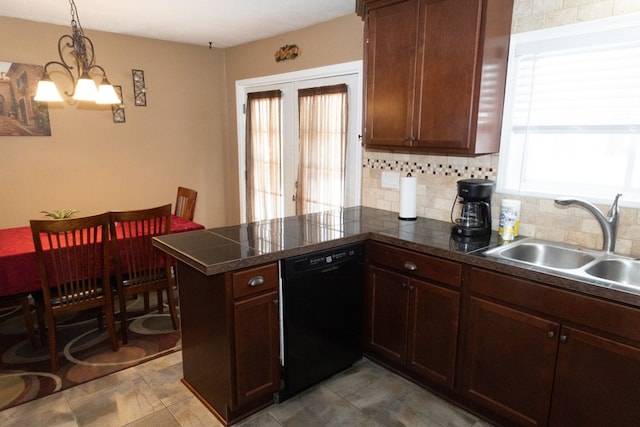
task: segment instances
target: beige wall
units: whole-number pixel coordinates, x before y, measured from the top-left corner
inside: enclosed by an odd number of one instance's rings
[[[183,185],[199,189],[196,220],[210,227],[239,222],[238,178],[235,103],[235,80],[283,73],[362,59],[362,20],[354,14],[298,31],[224,50],[88,31],[95,44],[99,63],[106,67],[112,83],[123,85],[126,106],[126,124],[113,124],[110,111],[86,111],[67,105],[50,109],[53,137],[0,137],[0,227],[25,225],[42,210],[74,208],[85,214],[111,209],[127,209],[174,202],[176,186]],[[498,155],[470,158],[412,155],[365,151],[363,162],[363,205],[398,210],[399,192],[380,188],[380,174],[383,169],[392,170],[417,164],[426,172],[419,174],[418,214],[425,217],[448,220],[457,179],[471,177],[497,177]],[[638,0],[516,0],[513,31],[519,32],[613,15],[640,11]],[[559,210],[547,199],[523,198],[522,234],[598,247],[601,243],[601,234],[598,226],[586,212],[576,208]],[[56,58],[56,41],[68,28],[0,17],[0,38],[11,43],[0,43],[0,60],[40,64]],[[640,210],[623,209],[617,250],[621,253],[640,255]],[[144,69],[148,91],[148,107],[132,106],[131,68]],[[273,55],[280,46],[294,43],[302,49],[302,55],[294,60],[276,63]],[[494,200],[494,222],[502,196],[497,194]]]
[[[412,155],[369,151],[365,150],[364,157],[362,205],[395,211],[399,210],[399,191],[381,188],[381,175],[384,170],[405,173],[409,170],[417,171],[418,183],[418,193],[417,212],[419,216],[449,221],[452,204],[456,193],[456,183],[459,179],[474,178],[496,179],[498,170],[498,154],[473,158],[445,156]],[[602,234],[599,226],[592,216],[583,209],[577,207],[558,209],[550,199],[511,196],[522,201],[520,234],[556,241],[561,241],[593,248],[600,248],[602,244]],[[640,11],[640,0],[515,0],[512,32],[517,33]],[[616,252],[640,257],[640,213],[638,209],[622,208]],[[493,225],[496,230],[500,203],[503,196],[497,193],[493,199]],[[600,206],[605,212],[609,206]],[[611,194],[611,202],[615,195]]]
[[[124,94],[126,123],[113,124],[110,106],[85,108],[65,104],[49,107],[52,137],[0,137],[0,228],[27,225],[29,219],[41,217],[40,210],[79,209],[81,216],[113,209],[135,209],[175,202],[176,186],[181,185],[199,190],[195,220],[209,226],[224,224],[227,219],[225,207],[220,201],[228,185],[224,174],[226,121],[224,75],[224,52],[207,46],[196,46],[86,30],[95,45],[97,63],[105,67],[111,82],[122,86]],[[42,65],[46,62],[57,59],[57,39],[71,28],[0,17],[0,61]],[[147,107],[134,107],[131,69],[144,69],[147,89]]]
[[[238,179],[235,83],[239,80],[256,77],[267,76],[359,60],[363,58],[363,20],[354,14],[336,19],[300,30],[274,37],[226,49],[227,83],[227,97],[229,101],[227,106],[229,137],[227,164],[227,176],[234,184],[227,189],[227,205],[230,212],[230,221],[240,222]],[[275,62],[274,53],[281,47],[288,44],[295,44],[302,49],[302,54],[294,60]]]

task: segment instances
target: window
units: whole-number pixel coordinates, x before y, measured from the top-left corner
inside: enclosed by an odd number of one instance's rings
[[[523,195],[554,197],[564,195],[587,198],[595,202],[610,202],[619,191],[626,205],[640,206],[640,15],[635,14],[609,19],[514,35],[511,41],[501,145],[498,185],[499,192]]]

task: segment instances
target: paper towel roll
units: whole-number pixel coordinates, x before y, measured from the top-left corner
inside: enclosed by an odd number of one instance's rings
[[[417,178],[408,174],[408,176],[400,178],[400,202],[399,219],[404,220],[417,220],[416,205]]]

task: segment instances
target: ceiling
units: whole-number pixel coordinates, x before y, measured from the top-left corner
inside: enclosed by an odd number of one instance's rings
[[[207,46],[211,41],[214,47],[225,48],[281,34],[354,13],[356,0],[146,0],[77,0],[78,20],[85,30],[97,30]],[[2,0],[1,15],[35,21],[69,26],[71,21],[70,6],[68,0]]]

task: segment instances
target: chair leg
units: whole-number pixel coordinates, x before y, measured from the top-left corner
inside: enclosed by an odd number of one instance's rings
[[[48,309],[46,315],[46,320],[48,328],[48,340],[51,362],[51,369],[52,373],[56,372],[58,368],[58,362],[57,344],[56,329],[55,320],[53,314]]]
[[[45,313],[46,311],[43,302],[38,295],[33,295],[36,313],[36,317],[37,321],[41,346],[47,341],[46,335],[46,331],[47,327],[45,320]]]
[[[127,296],[124,290],[120,290],[118,294],[119,303],[120,311],[120,324],[123,344],[128,344],[128,326],[126,304],[126,300]]]
[[[98,330],[100,330],[104,329],[103,311],[99,308],[96,311],[96,318],[98,326]]]
[[[33,321],[29,299],[27,295],[22,295],[24,296],[20,297],[25,325],[27,335],[31,344],[34,348],[37,347],[35,331]]]
[[[111,344],[112,349],[114,352],[119,350],[119,345],[115,328],[115,318],[113,310],[113,304],[108,300],[109,304],[104,307],[105,316],[105,320]]]
[[[177,314],[176,303],[175,297],[173,291],[173,287],[174,286],[170,285],[167,290],[167,296],[172,322],[174,330],[178,330],[180,328],[179,321]]]
[[[157,290],[157,307],[158,313],[163,313],[163,308],[164,310],[163,303],[163,293],[161,289]]]

